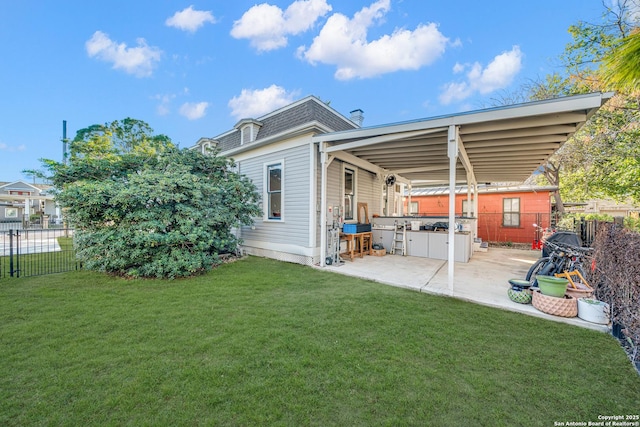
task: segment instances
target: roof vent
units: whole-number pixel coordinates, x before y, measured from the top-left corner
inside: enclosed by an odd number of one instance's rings
[[[364,119],[363,112],[361,109],[357,109],[350,112],[350,120],[355,123],[360,127],[362,126]]]

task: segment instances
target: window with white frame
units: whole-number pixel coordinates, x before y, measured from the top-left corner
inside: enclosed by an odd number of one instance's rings
[[[467,212],[471,212],[469,216],[473,217],[474,216],[473,207],[473,200],[469,200],[465,199],[463,200],[462,201],[462,216],[467,216],[467,213]]]
[[[16,208],[5,208],[5,218],[18,218],[18,209]]]
[[[352,220],[354,219],[356,191],[356,174],[354,169],[346,168],[345,166],[344,171],[344,220]]]
[[[265,218],[269,220],[283,220],[283,162],[274,163],[266,165],[265,190],[266,201],[265,206],[266,210],[265,214]]]
[[[520,198],[503,198],[503,226],[508,227],[520,227]]]
[[[211,145],[209,141],[202,143],[201,148],[201,153],[205,155],[208,154],[211,147]]]
[[[248,124],[241,128],[241,145],[247,143],[251,142],[255,139],[254,132],[254,127],[252,124]]]
[[[412,201],[410,204],[410,214],[415,215],[419,213],[419,202],[415,201]]]

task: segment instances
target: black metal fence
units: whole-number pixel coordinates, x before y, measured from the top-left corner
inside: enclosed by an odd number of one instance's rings
[[[583,246],[592,246],[599,226],[607,221],[579,218],[572,218],[564,221],[559,214],[537,213],[522,213],[515,217],[510,217],[511,222],[506,223],[504,214],[498,213],[481,213],[478,217],[478,236],[487,242],[504,242],[533,244],[531,243],[539,241],[554,230],[572,231],[580,236]],[[623,218],[614,218],[614,222],[622,224]]]
[[[81,269],[81,264],[76,259],[72,239],[73,229],[12,229],[7,231],[0,231],[0,279],[6,278],[35,276]]]
[[[37,217],[29,220],[0,220],[0,232],[7,232],[10,230],[43,229],[47,229],[54,228],[59,229],[64,228],[64,224],[60,222],[54,220],[50,220],[44,221],[41,217]]]
[[[574,226],[572,231],[576,233],[580,236],[584,246],[592,247],[596,237],[596,233],[601,224],[610,224],[612,221],[586,220],[583,218],[578,220],[574,220]],[[623,228],[624,222],[622,217],[615,217],[613,222],[619,226]]]

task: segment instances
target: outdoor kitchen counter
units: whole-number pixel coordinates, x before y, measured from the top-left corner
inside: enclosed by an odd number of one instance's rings
[[[448,257],[448,245],[449,235],[448,231],[412,231],[408,230],[406,235],[407,245],[407,255],[414,256],[446,260]],[[468,262],[472,254],[472,236],[470,232],[455,232],[454,241],[455,245],[454,252],[454,260],[458,262]],[[374,244],[381,244],[388,252],[393,245],[394,227],[384,226],[377,226],[372,229],[373,240]]]

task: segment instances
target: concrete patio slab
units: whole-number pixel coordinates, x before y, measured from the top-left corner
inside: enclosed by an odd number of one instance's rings
[[[327,270],[341,274],[358,277],[381,283],[422,292],[449,296],[489,306],[605,332],[609,330],[609,326],[587,322],[577,317],[567,318],[547,314],[539,311],[530,304],[521,304],[511,301],[506,294],[509,287],[508,280],[512,278],[524,278],[531,265],[540,257],[540,251],[502,248],[489,248],[488,252],[475,252],[468,263],[455,262],[453,294],[451,294],[448,283],[448,266],[446,261],[416,257],[404,257],[399,255],[367,256],[350,261],[346,261],[343,265],[326,267]]]

